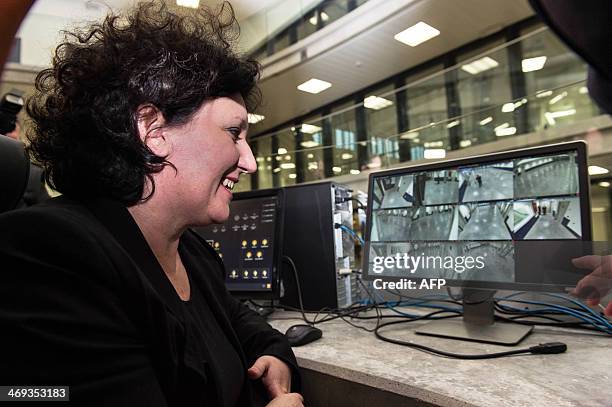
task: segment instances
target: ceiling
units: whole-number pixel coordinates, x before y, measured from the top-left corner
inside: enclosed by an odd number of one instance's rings
[[[266,116],[265,120],[252,127],[251,134],[256,135],[299,116],[303,115],[361,89],[478,39],[498,31],[502,28],[534,14],[526,0],[509,1],[505,0],[414,0],[405,2],[406,6],[380,22],[370,23],[368,27],[313,57],[302,59],[292,67],[271,75],[266,75],[266,70],[274,70],[274,66],[266,66],[260,86],[264,97],[264,104],[258,112]],[[440,30],[440,35],[414,48],[393,40],[394,35],[420,21],[424,21]],[[313,77],[332,83],[332,87],[316,96],[296,90],[296,86]],[[343,28],[351,18],[371,19],[371,13],[364,13],[356,18],[357,10],[325,28],[333,38],[338,32],[338,27]],[[371,0],[359,8],[379,6],[383,0]],[[298,53],[310,55],[308,47],[299,49]]]

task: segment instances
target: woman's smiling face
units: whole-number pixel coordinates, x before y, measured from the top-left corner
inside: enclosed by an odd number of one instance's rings
[[[212,223],[223,223],[229,216],[229,204],[232,198],[232,187],[238,182],[241,173],[254,173],[257,168],[256,162],[246,138],[248,125],[247,112],[243,98],[240,94],[229,97],[220,97],[206,101],[195,113],[189,122],[176,128],[167,128],[164,132],[164,136],[171,146],[170,153],[166,159],[175,166],[177,171],[173,183],[173,188],[179,201],[175,208],[180,208],[182,213],[176,216],[185,216],[189,221],[189,225],[204,225]],[[172,167],[167,169],[174,173]]]

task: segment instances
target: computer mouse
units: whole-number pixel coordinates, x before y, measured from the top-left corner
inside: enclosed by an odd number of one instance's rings
[[[302,324],[294,325],[288,328],[285,334],[289,342],[292,347],[302,346],[312,342],[321,338],[322,336],[322,331],[319,329],[313,326]]]

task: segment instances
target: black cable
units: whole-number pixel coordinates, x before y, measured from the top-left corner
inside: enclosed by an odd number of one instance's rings
[[[567,350],[566,344],[556,342],[541,344],[527,348],[509,351],[486,354],[458,354],[440,350],[423,345],[386,337],[381,334],[380,330],[384,327],[401,323],[411,322],[422,319],[429,319],[433,316],[444,313],[454,313],[454,311],[440,310],[408,320],[404,320],[392,321],[385,323],[379,325],[374,332],[377,338],[386,342],[409,347],[429,353],[450,358],[472,360],[497,358],[527,353],[536,354],[551,354],[562,353]],[[440,318],[451,318],[459,315],[449,315],[451,316],[439,317]]]
[[[305,322],[313,326],[315,325],[312,322],[308,320],[304,311],[302,292],[300,281],[296,266],[293,260],[288,256],[284,254],[283,259],[284,261],[290,264],[295,278],[298,297],[298,300],[300,307],[299,309]]]

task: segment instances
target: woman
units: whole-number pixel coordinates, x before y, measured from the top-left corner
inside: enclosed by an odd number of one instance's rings
[[[253,173],[257,166],[246,139],[248,110],[256,99],[257,62],[241,59],[230,50],[236,21],[227,3],[217,14],[203,9],[188,17],[181,17],[155,2],[140,5],[126,18],[108,16],[103,23],[67,35],[55,52],[52,67],[41,72],[36,79],[37,92],[26,107],[33,123],[30,152],[45,168],[49,183],[64,195],[47,203],[0,216],[0,361],[0,383],[7,385],[70,385],[70,399],[78,404],[125,406],[261,406],[302,406],[301,395],[289,392],[299,384],[296,360],[285,338],[225,291],[223,265],[212,249],[188,228],[227,220],[233,187],[243,173]]]

